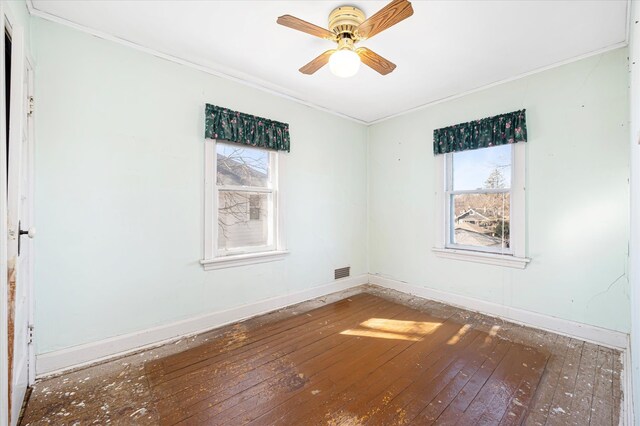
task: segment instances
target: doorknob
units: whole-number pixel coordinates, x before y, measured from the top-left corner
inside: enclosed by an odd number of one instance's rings
[[[32,239],[34,238],[36,234],[36,230],[35,227],[29,227],[29,229],[25,231],[25,230],[20,229],[19,232],[19,236],[26,235],[30,238]]]
[[[18,228],[19,232],[18,239],[18,256],[20,256],[21,250],[21,238],[19,238],[23,235],[27,235],[30,239],[34,238],[36,234],[36,230],[35,227],[29,227],[29,229],[25,231],[21,229],[20,223],[19,221]]]

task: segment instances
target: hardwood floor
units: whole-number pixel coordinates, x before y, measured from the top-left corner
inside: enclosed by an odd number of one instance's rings
[[[474,425],[486,418],[486,424],[505,422],[512,425],[523,417],[540,378],[548,355],[531,348],[509,342],[473,329],[451,319],[438,318],[374,296],[362,294],[290,319],[177,354],[147,364],[147,374],[162,424],[257,424],[360,424],[369,421],[373,424],[391,424],[397,420],[426,424],[437,421],[451,403],[455,407],[442,418]],[[513,403],[517,391],[521,405]]]
[[[619,354],[609,349],[538,330],[533,330],[434,302],[409,297],[368,286],[355,292],[336,295],[326,302],[315,301],[218,330],[179,343],[37,383],[22,424],[109,424],[216,425],[327,425],[572,424],[617,425],[621,395],[619,383],[620,367]]]

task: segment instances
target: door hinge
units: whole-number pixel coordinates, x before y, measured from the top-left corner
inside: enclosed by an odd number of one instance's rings
[[[29,96],[28,99],[28,116],[30,116],[32,115],[34,111],[35,105],[34,97],[33,96]]]
[[[33,343],[34,331],[34,325],[29,325],[28,328],[28,344],[32,344]]]

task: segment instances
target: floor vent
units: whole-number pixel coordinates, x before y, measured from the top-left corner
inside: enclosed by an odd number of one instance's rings
[[[341,268],[335,269],[334,274],[335,279],[338,279],[345,278],[350,276],[350,267],[345,267]]]

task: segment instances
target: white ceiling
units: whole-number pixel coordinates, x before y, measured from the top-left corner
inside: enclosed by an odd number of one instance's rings
[[[353,1],[222,1],[32,0],[33,6],[39,16],[51,15],[223,73],[365,122],[372,122],[438,100],[626,42],[627,0],[583,1],[579,0],[531,1],[516,0],[484,1],[413,1],[414,15],[362,44],[397,64],[397,70],[385,77],[364,66],[354,78],[343,79],[333,76],[326,67],[310,77],[299,73],[297,69],[325,50],[333,47],[332,43],[276,24],[276,17],[289,14],[327,28],[327,16],[332,9],[345,3],[358,6],[369,16],[384,6],[386,1],[357,0]]]

